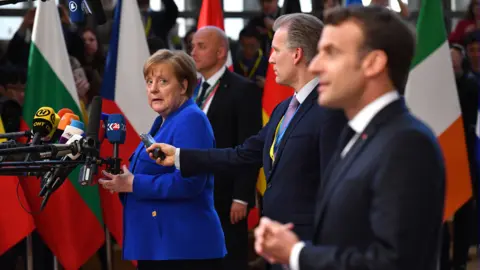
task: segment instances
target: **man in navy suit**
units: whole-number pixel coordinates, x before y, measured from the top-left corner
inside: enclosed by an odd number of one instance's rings
[[[263,199],[263,215],[285,222],[292,221],[295,225],[294,231],[303,239],[309,240],[313,232],[315,194],[324,168],[332,156],[340,133],[346,122],[343,112],[324,108],[315,104],[319,94],[314,90],[320,81],[308,69],[308,65],[313,58],[323,25],[321,21],[312,15],[298,13],[281,16],[274,23],[275,34],[272,44],[273,52],[269,60],[274,66],[277,82],[294,88],[296,94],[278,105],[273,112],[269,122],[258,134],[247,139],[242,145],[232,148],[202,150],[198,149],[176,149],[166,144],[155,144],[150,149],[160,147],[167,157],[156,162],[165,166],[176,166],[184,176],[208,172],[218,173],[225,172],[235,172],[240,173],[251,167],[264,167],[267,184]]]
[[[433,270],[437,268],[440,234],[443,215],[445,184],[445,169],[441,151],[435,135],[428,127],[409,112],[397,89],[404,87],[414,53],[415,44],[413,34],[399,16],[382,7],[349,6],[332,10],[325,17],[325,28],[318,46],[318,53],[311,64],[311,70],[321,78],[318,103],[323,106],[343,109],[349,121],[341,137],[335,154],[325,173],[318,193],[315,212],[314,232],[311,237],[312,243],[304,243],[291,230],[292,224],[284,224],[264,218],[256,231],[256,251],[270,261],[289,264],[291,270],[341,270],[358,269],[381,270],[399,269],[420,270]]]

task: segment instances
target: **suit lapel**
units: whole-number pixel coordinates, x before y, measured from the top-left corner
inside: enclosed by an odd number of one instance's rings
[[[295,129],[296,126],[307,112],[312,108],[317,99],[318,95],[317,91],[313,90],[301,105],[289,124],[281,140],[276,153],[275,162],[271,165],[273,166],[271,174],[273,174],[280,159],[282,155],[285,146],[290,136]],[[283,112],[282,116],[285,114],[286,108]],[[276,128],[279,123],[274,127]],[[273,142],[273,136],[272,139]],[[287,106],[288,108],[288,103]]]
[[[392,102],[379,112],[366,127],[365,131],[361,133],[352,147],[342,159],[339,155],[343,149],[337,149],[335,154],[334,161],[330,164],[326,170],[326,174],[322,181],[321,187],[318,193],[318,202],[314,222],[315,232],[318,232],[317,226],[319,226],[325,210],[325,208],[336,187],[345,180],[344,174],[347,174],[351,166],[364,148],[374,137],[381,126],[385,124],[394,117],[407,111],[403,99]]]

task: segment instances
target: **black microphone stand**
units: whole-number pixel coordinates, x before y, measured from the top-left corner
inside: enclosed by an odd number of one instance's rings
[[[33,134],[29,131],[23,131],[19,132],[12,132],[8,133],[0,134],[0,139],[6,138],[7,139],[14,139],[20,137],[31,137]],[[0,3],[2,3],[1,1]]]

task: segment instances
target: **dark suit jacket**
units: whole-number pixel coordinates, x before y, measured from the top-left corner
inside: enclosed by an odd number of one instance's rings
[[[282,222],[293,222],[295,226],[294,231],[303,239],[311,239],[313,228],[313,221],[315,194],[320,180],[321,173],[333,154],[339,134],[345,123],[345,118],[343,112],[328,110],[317,105],[318,93],[314,90],[301,105],[287,128],[278,148],[276,160],[273,164],[269,154],[275,133],[276,127],[285,113],[291,98],[284,101],[275,108],[267,125],[256,135],[249,138],[241,145],[235,148],[200,150],[181,149],[180,156],[180,163],[182,175],[191,175],[209,171],[218,172],[241,172],[247,168],[263,166],[268,184],[263,199],[263,215]]]
[[[219,87],[215,94],[208,111],[207,116],[213,128],[217,148],[227,148],[234,147],[240,144],[249,137],[255,134],[262,128],[261,105],[262,92],[254,83],[236,74],[231,72],[227,69],[220,79]],[[236,199],[248,202],[250,206],[254,206],[255,187],[258,176],[258,168],[251,168],[244,171],[240,174],[234,174],[230,172],[223,172],[215,173],[215,187],[214,191],[215,205],[217,212],[229,215],[231,206],[232,200]]]
[[[305,270],[337,269],[402,270],[435,270],[436,266],[444,204],[445,172],[443,157],[435,136],[429,128],[409,113],[402,100],[397,100],[386,107],[375,116],[363,133],[343,159],[336,154],[326,172],[325,178],[319,191],[315,219],[315,231],[313,242],[314,246],[308,245],[300,252],[300,269]]]

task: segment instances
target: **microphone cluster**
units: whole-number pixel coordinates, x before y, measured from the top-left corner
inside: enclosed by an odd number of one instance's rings
[[[42,107],[36,112],[31,125],[32,129],[29,131],[1,134],[0,138],[7,138],[11,140],[0,144],[0,175],[36,176],[41,178],[40,183],[41,189],[39,196],[44,198],[40,210],[44,208],[51,194],[59,188],[70,174],[80,165],[79,184],[83,186],[93,184],[93,178],[97,173],[98,167],[105,164],[108,170],[114,173],[120,173],[120,160],[118,156],[118,145],[124,143],[126,131],[125,121],[122,115],[118,114],[107,115],[102,113],[102,98],[97,96],[92,99],[87,128],[84,132],[84,124],[80,121],[80,117],[67,108],[56,112],[51,107]],[[104,159],[100,158],[100,145],[105,135],[114,146],[113,157]],[[27,143],[20,143],[14,140],[22,137],[28,137]]]

